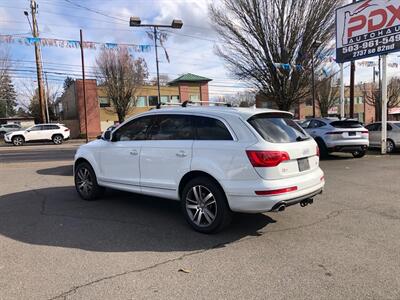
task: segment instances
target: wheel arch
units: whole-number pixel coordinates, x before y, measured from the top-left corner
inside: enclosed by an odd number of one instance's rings
[[[225,190],[218,180],[213,176],[206,172],[199,170],[192,170],[184,175],[181,179],[178,188],[178,196],[180,199],[184,188],[189,181],[195,178],[200,177],[206,177],[213,181],[213,182],[219,186],[225,195],[226,198],[226,194]]]

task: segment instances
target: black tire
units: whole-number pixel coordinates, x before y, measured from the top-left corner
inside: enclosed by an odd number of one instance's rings
[[[14,146],[21,146],[23,145],[25,141],[23,137],[21,136],[15,136],[12,138],[12,142]]]
[[[97,178],[93,169],[88,163],[82,162],[75,167],[75,172],[74,177],[75,187],[78,193],[82,199],[89,201],[96,200],[104,192],[104,188],[98,185]]]
[[[316,138],[315,140],[319,148],[320,152],[320,157],[321,159],[325,159],[328,158],[329,154],[328,149],[325,144],[325,142],[320,138]]]
[[[365,150],[362,150],[358,151],[352,152],[353,157],[356,158],[360,158],[364,157],[367,151]]]
[[[392,140],[388,139],[387,142],[387,153],[391,153],[395,152],[396,148],[395,144]]]
[[[52,139],[53,143],[57,145],[62,144],[63,142],[63,136],[59,134],[57,134],[53,136]]]
[[[186,220],[192,228],[201,233],[214,233],[220,231],[230,223],[232,218],[232,212],[229,208],[225,194],[219,185],[211,179],[206,177],[199,177],[191,180],[187,183],[182,192],[181,199],[181,206]]]

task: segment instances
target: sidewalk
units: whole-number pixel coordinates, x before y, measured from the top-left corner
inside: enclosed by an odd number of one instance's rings
[[[34,149],[41,148],[49,148],[47,147],[63,149],[68,148],[78,147],[83,144],[85,144],[85,139],[69,139],[71,140],[64,141],[63,144],[59,145],[54,145],[51,141],[47,142],[29,143],[27,143],[22,146],[17,147],[10,144],[5,143],[2,139],[0,142],[0,151],[3,150],[8,150],[13,149],[18,150],[30,148]]]

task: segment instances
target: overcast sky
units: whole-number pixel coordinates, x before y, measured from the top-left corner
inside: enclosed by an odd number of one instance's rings
[[[84,30],[84,39],[88,41],[139,44],[152,44],[148,37],[144,28],[129,28],[129,16],[138,16],[142,19],[142,23],[170,24],[173,18],[182,20],[184,24],[181,30],[170,29],[170,35],[166,44],[170,59],[170,64],[166,61],[164,53],[160,53],[160,72],[166,74],[172,79],[188,72],[211,78],[210,93],[213,98],[223,94],[234,93],[245,88],[247,84],[232,79],[220,58],[216,56],[214,50],[218,40],[217,34],[213,31],[208,14],[208,6],[213,1],[197,0],[90,0],[83,1],[74,0],[36,0],[39,5],[38,23],[41,37],[79,40],[79,28]],[[80,49],[66,49],[54,47],[47,47],[42,50],[44,70],[48,72],[49,81],[53,84],[61,84],[66,72],[79,78],[80,66]],[[18,36],[29,36],[30,28],[23,11],[29,9],[29,0],[0,0],[0,35],[12,34]],[[34,47],[21,45],[7,45],[0,42],[0,47],[9,47],[14,65],[12,69],[19,69],[12,73],[18,87],[21,80],[28,81],[25,77],[35,78]],[[136,54],[146,59],[151,77],[156,75],[154,47],[150,53]],[[356,74],[356,81],[372,81],[372,69],[359,67]],[[85,55],[88,73],[89,77],[92,71],[90,67],[95,65],[94,61],[98,52],[93,50],[86,50]],[[389,62],[400,62],[400,58],[395,54],[389,56]],[[389,68],[389,76],[395,75],[400,69]],[[96,13],[84,8],[71,4],[71,2],[98,11]],[[331,62],[329,68],[338,69],[337,63]],[[348,67],[344,76],[348,77]],[[56,72],[60,74],[50,74]]]

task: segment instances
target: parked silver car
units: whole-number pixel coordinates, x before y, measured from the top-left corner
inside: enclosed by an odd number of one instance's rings
[[[389,121],[387,124],[387,152],[390,153],[394,152],[396,149],[400,149],[400,121]],[[366,126],[369,132],[369,142],[371,148],[381,148],[381,131],[382,127],[381,122],[376,122],[370,124]]]
[[[321,156],[325,156],[332,152],[344,152],[351,153],[356,158],[360,158],[364,156],[369,145],[368,130],[363,127],[361,123],[355,120],[344,119],[340,120],[336,118],[317,118],[313,119],[309,119],[299,124],[316,140],[316,141],[320,149]]]

